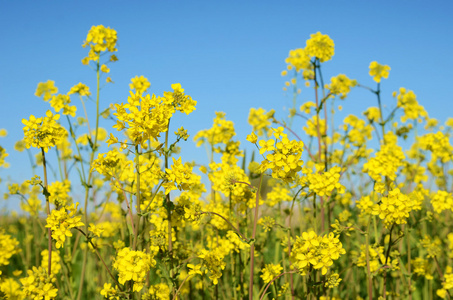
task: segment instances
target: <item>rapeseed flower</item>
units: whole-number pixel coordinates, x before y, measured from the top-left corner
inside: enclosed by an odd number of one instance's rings
[[[387,65],[382,65],[378,63],[375,61],[374,61],[370,63],[369,68],[369,75],[372,76],[374,81],[380,84],[381,78],[383,78],[387,79],[391,68]]]
[[[29,120],[22,119],[22,123],[26,126],[23,127],[24,135],[24,140],[27,149],[31,147],[39,148],[43,148],[46,153],[50,147],[54,146],[67,134],[65,129],[59,124],[57,122],[60,116],[59,114],[54,115],[49,109],[46,113],[46,117],[38,118],[32,115],[31,115]]]
[[[9,260],[13,255],[18,253],[21,251],[18,247],[19,243],[15,238],[5,233],[4,229],[0,229],[0,266],[9,264]]]
[[[82,217],[75,216],[77,210],[78,202],[72,206],[68,205],[58,210],[56,209],[52,210],[51,214],[46,219],[47,223],[45,227],[47,228],[51,228],[52,232],[52,238],[56,240],[56,245],[57,249],[63,246],[66,238],[72,236],[70,229],[76,227],[85,225],[80,221]]]
[[[119,283],[124,285],[126,281],[132,281],[133,291],[141,291],[145,283],[146,277],[151,267],[153,267],[156,265],[156,261],[153,259],[153,255],[140,251],[133,251],[127,247],[118,251],[117,255],[113,264],[113,267],[118,271],[119,275]]]
[[[333,265],[333,261],[339,259],[340,255],[345,254],[346,252],[338,238],[332,232],[323,236],[318,236],[313,230],[308,232],[303,232],[301,236],[297,237],[292,249],[291,258],[295,267],[297,267],[301,275],[305,275],[311,265],[315,269],[321,269],[321,273],[325,275],[330,267]]]
[[[277,276],[282,272],[283,268],[282,266],[273,264],[267,264],[264,266],[266,267],[261,270],[262,275],[260,276],[263,280],[265,284],[269,283],[270,282]]]
[[[50,300],[56,298],[58,293],[58,289],[54,287],[53,283],[57,280],[56,279],[53,274],[49,275],[47,274],[47,270],[42,267],[33,267],[32,270],[27,271],[28,276],[20,279],[23,286],[22,288],[24,296],[28,297],[30,299],[39,299]]]
[[[306,45],[305,50],[309,56],[319,58],[320,62],[324,62],[330,60],[334,54],[334,43],[332,39],[328,35],[324,35],[319,32],[315,34],[311,34],[309,39],[306,41]]]

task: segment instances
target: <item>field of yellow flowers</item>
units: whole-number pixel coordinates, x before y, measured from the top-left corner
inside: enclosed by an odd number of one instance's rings
[[[222,111],[216,113],[211,128],[193,134],[175,123],[176,131],[169,129],[174,114],[190,115],[198,104],[178,82],[161,95],[149,94],[150,82],[142,75],[131,79],[129,97],[100,112],[101,87],[110,82],[109,71],[117,59],[117,34],[115,30],[101,25],[91,27],[83,45],[89,52],[81,62],[93,69],[97,85],[91,88],[82,83],[75,84],[67,94],[60,94],[53,80],[39,83],[35,95],[51,106],[44,116],[23,116],[24,138],[15,144],[15,151],[29,151],[35,176],[21,183],[9,183],[5,199],[20,201],[21,213],[0,218],[0,299],[322,299],[450,299],[453,286],[453,218],[452,170],[453,148],[449,140],[453,129],[453,117],[442,124],[430,118],[413,91],[402,87],[392,94],[393,103],[381,103],[381,85],[388,77],[391,67],[372,61],[368,72],[377,85],[368,87],[342,74],[328,80],[322,76],[323,63],[332,59],[335,44],[330,37],[319,32],[311,35],[304,48],[290,50],[282,76],[288,78],[283,88],[295,96],[289,116],[280,119],[274,110],[251,108],[249,114],[250,132],[238,133]],[[360,115],[348,115],[338,126],[333,123],[339,100],[345,100],[352,89],[365,89],[375,104]],[[191,140],[208,150],[210,163],[206,165],[181,160],[180,143]],[[297,103],[300,82],[306,85],[311,102]],[[238,137],[257,148],[247,160]],[[0,146],[0,167],[7,167],[8,153]],[[56,167],[58,180],[49,182],[49,163]],[[93,101],[96,111],[95,118],[89,119],[87,101]],[[100,118],[112,120],[112,129],[100,128]],[[301,130],[292,124],[296,119],[305,122]],[[78,111],[73,101],[81,101],[83,111]],[[74,190],[81,191],[84,197],[71,197]]]

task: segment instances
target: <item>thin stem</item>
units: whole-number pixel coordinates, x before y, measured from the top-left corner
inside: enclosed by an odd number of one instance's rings
[[[91,245],[95,251],[98,257],[101,261],[106,269],[110,276],[121,291],[123,291],[122,287],[113,275],[107,265],[103,259],[100,255],[96,246],[96,245],[93,244],[90,238],[88,238],[87,234],[77,227],[73,227],[76,229],[88,239],[88,241]]]
[[[366,257],[367,269],[368,289],[368,294],[369,300],[372,300],[373,298],[372,294],[373,296],[372,282],[372,278],[370,269],[370,265],[369,242],[369,232],[370,230],[371,216],[368,222],[366,237]]]
[[[388,259],[389,257],[390,251],[392,244],[392,233],[395,223],[393,223],[390,230],[389,237],[389,243],[386,254],[384,266],[388,267],[387,266]],[[384,299],[386,298],[386,294],[387,276],[387,270],[385,267],[384,271],[383,290],[383,295]]]
[[[241,236],[242,239],[249,243],[250,241],[250,239],[249,239],[242,234],[239,230],[239,229],[234,226],[230,221],[221,215],[217,213],[208,211],[209,212],[203,212],[203,211],[199,213],[200,215],[203,214],[212,214],[217,216],[221,218],[226,222],[235,230],[237,234]]]
[[[131,222],[132,232],[133,230],[134,235],[136,235],[137,234],[134,223],[133,218],[132,211],[129,204],[129,199],[128,201],[127,196],[124,189],[119,180],[115,177],[114,177],[120,188],[123,193],[128,210]]]
[[[137,242],[139,233],[138,231],[140,223],[141,214],[140,203],[141,203],[140,198],[140,170],[139,155],[140,157],[139,150],[139,146],[138,143],[135,147],[135,154],[136,174],[136,179],[137,183],[136,184],[136,194],[137,218],[137,222],[136,226],[137,230],[135,233],[134,238],[133,250],[136,250]]]
[[[85,183],[85,190],[84,213],[85,229],[88,233],[88,208],[89,190],[91,186],[91,182],[93,177],[93,172],[91,168],[97,148],[98,131],[99,123],[99,111],[100,89],[100,64],[98,60],[96,63],[96,77],[97,81],[96,96],[96,119],[95,138],[91,152],[89,164],[88,179]],[[84,254],[82,266],[81,280],[80,280],[78,293],[77,300],[81,299],[83,288],[85,276],[86,267],[88,252],[88,245],[84,250]],[[83,162],[80,163],[83,165]],[[82,159],[82,157],[79,158]]]
[[[286,274],[292,274],[297,272],[295,271],[287,271],[289,272],[284,272],[274,277],[266,286],[259,300],[265,299],[264,298],[266,294],[266,292],[270,285],[277,279]]]
[[[45,154],[44,148],[41,147],[42,156],[43,162],[44,182],[44,190],[43,195],[44,193],[46,200],[46,204],[47,214],[49,217],[51,212],[50,209],[49,197],[48,188],[47,172]],[[50,277],[51,273],[51,263],[52,245],[51,228],[48,228],[47,232],[48,234],[48,274]]]
[[[179,293],[181,289],[185,283],[192,275],[187,275],[184,279],[183,281],[178,288],[173,298],[173,300],[176,300]]]
[[[260,178],[259,186],[256,192],[256,197],[255,210],[253,223],[253,227],[252,240],[253,242],[250,248],[250,267],[249,288],[249,300],[253,300],[253,290],[254,268],[254,262],[255,256],[254,258],[255,242],[256,232],[258,216],[259,208],[259,203],[260,191],[262,182],[263,174],[262,175],[261,173]]]
[[[172,223],[171,225],[172,217],[171,218],[172,211],[170,193],[167,193],[166,198],[167,218],[168,226],[167,224],[168,244],[168,248],[170,267],[170,277],[173,282],[173,254],[172,231]],[[165,135],[165,168],[166,170],[169,166],[169,154],[168,141],[169,137],[170,119],[168,120],[167,129]],[[173,285],[171,293],[172,294],[174,294],[174,290],[175,288],[173,283]]]

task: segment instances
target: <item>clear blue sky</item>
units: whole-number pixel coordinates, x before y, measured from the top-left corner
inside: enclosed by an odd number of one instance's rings
[[[245,136],[250,133],[247,118],[250,107],[275,108],[278,118],[288,115],[283,109],[291,104],[291,97],[282,91],[285,79],[280,76],[290,49],[303,48],[311,33],[319,31],[330,36],[335,41],[335,57],[323,65],[323,73],[327,81],[333,76],[343,73],[365,85],[375,86],[368,72],[369,63],[375,60],[391,67],[389,78],[382,83],[384,104],[393,105],[391,92],[403,86],[414,91],[421,105],[425,106],[431,116],[443,121],[452,116],[453,55],[453,1],[298,1],[0,1],[0,127],[8,130],[8,138],[0,138],[0,143],[10,155],[7,159],[12,166],[8,169],[0,169],[0,176],[4,182],[10,177],[13,181],[20,182],[32,176],[26,153],[14,153],[13,144],[23,136],[21,119],[44,114],[50,106],[33,95],[39,81],[54,80],[61,93],[66,93],[72,85],[82,82],[95,89],[95,73],[79,62],[88,52],[81,46],[91,26],[102,24],[118,31],[118,62],[110,66],[112,79],[116,82],[102,90],[101,108],[107,107],[109,103],[126,102],[131,78],[143,74],[152,84],[150,92],[158,94],[171,90],[170,85],[177,82],[198,102],[196,111],[189,116],[176,119],[173,130],[184,125],[193,137],[197,131],[211,126],[215,111],[225,111],[228,119],[234,121],[239,139],[245,145]],[[374,97],[363,90],[354,90],[343,104],[343,113],[361,114],[368,106],[376,105]],[[204,151],[188,141],[183,147],[183,160],[207,162]],[[304,88],[299,102],[312,99],[312,91]],[[104,122],[102,126],[111,131],[112,122]],[[89,103],[92,114],[95,105]],[[2,183],[0,193],[6,191]]]

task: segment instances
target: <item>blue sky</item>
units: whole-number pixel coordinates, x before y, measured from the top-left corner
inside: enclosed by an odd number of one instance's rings
[[[250,133],[247,118],[250,107],[274,108],[279,118],[286,117],[285,107],[291,106],[292,97],[281,90],[285,80],[279,73],[286,68],[284,61],[290,49],[303,48],[310,34],[319,31],[330,36],[335,41],[335,57],[323,65],[323,74],[327,82],[333,76],[343,73],[365,85],[376,86],[367,72],[370,62],[375,60],[391,67],[389,78],[382,83],[383,102],[392,108],[391,93],[401,87],[414,90],[421,105],[425,106],[431,117],[437,118],[442,122],[452,116],[453,50],[453,1],[354,1],[85,1],[0,1],[0,8],[0,128],[6,128],[9,136],[0,139],[0,143],[10,155],[7,159],[12,167],[0,170],[3,182],[11,181],[20,182],[32,176],[26,153],[16,153],[13,149],[14,143],[23,137],[21,118],[44,115],[49,105],[33,95],[39,81],[54,80],[61,93],[65,93],[74,85],[82,81],[95,89],[95,73],[79,61],[88,53],[81,46],[91,26],[102,24],[118,31],[118,62],[109,66],[115,84],[104,87],[101,96],[101,109],[107,107],[109,103],[127,102],[130,78],[140,75],[147,77],[152,85],[149,92],[159,95],[169,90],[172,83],[179,82],[188,94],[198,101],[197,110],[190,115],[172,120],[173,131],[183,125],[193,137],[199,130],[211,127],[215,111],[224,111],[228,119],[234,121],[239,140],[246,145],[245,136]],[[350,113],[359,114],[369,106],[376,105],[374,96],[363,90],[355,89],[343,104],[342,118]],[[207,162],[205,152],[189,141],[183,145],[183,161]],[[299,103],[313,99],[313,91],[303,88]],[[113,123],[105,122],[100,124],[110,131]],[[89,103],[90,115],[94,112],[94,105]],[[2,183],[0,193],[6,190]],[[78,116],[82,112],[79,104]]]

